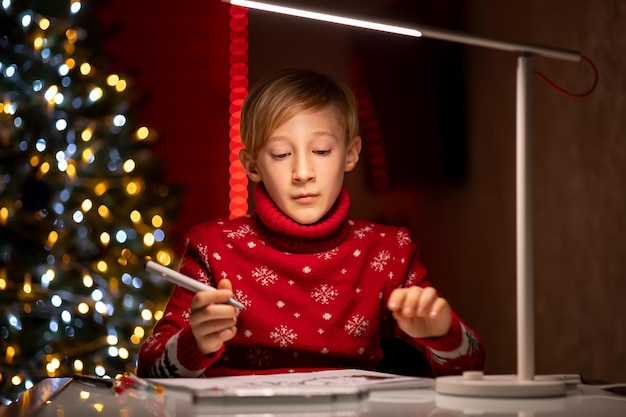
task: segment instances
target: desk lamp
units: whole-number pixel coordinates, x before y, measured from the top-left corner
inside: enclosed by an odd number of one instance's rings
[[[516,92],[516,277],[517,305],[517,375],[485,375],[481,372],[466,372],[461,376],[448,376],[435,378],[436,393],[469,397],[532,398],[557,397],[565,395],[565,385],[563,381],[538,378],[534,375],[534,308],[533,299],[531,203],[531,165],[529,147],[531,127],[530,118],[530,98],[533,55],[576,62],[583,58],[580,52],[549,47],[491,39],[438,28],[389,24],[294,8],[264,2],[243,0],[222,0],[232,5],[279,14],[412,37],[424,37],[517,53]]]

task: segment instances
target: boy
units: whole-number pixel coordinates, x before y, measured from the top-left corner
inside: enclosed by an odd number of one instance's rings
[[[174,289],[164,315],[142,347],[138,362],[138,375],[154,377],[189,377],[307,371],[334,368],[355,368],[406,373],[410,369],[424,377],[451,374],[483,368],[484,352],[478,337],[453,311],[447,301],[429,284],[408,230],[348,218],[349,196],[343,184],[344,175],[356,166],[361,148],[356,103],[346,86],[324,75],[304,70],[284,70],[269,77],[246,96],[241,115],[241,136],[245,148],[239,156],[254,186],[255,214],[241,218],[215,221],[193,227],[188,234],[180,271],[219,289],[195,294],[179,286]],[[384,350],[399,348],[408,353],[395,363]],[[242,312],[224,302],[234,296],[248,308]]]

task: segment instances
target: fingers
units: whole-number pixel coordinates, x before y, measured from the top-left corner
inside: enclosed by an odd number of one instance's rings
[[[439,296],[436,290],[431,287],[424,288],[416,286],[405,288],[400,288],[393,291],[388,301],[388,307],[394,314],[394,316],[400,316],[408,318],[414,317],[427,318],[425,317],[435,318],[443,308],[447,307],[447,301]]]
[[[214,291],[201,291],[195,294],[191,303],[190,310],[189,324],[196,340],[196,343],[200,351],[204,354],[209,354],[217,351],[221,347],[223,343],[233,338],[237,331],[236,326],[239,310],[230,305],[224,303],[233,296],[232,290],[232,286],[229,280],[223,279],[218,284],[218,288]]]

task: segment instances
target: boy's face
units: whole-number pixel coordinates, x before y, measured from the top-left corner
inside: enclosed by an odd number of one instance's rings
[[[331,208],[335,202],[343,185],[344,173],[352,170],[358,161],[361,144],[360,137],[356,138],[346,147],[344,129],[338,120],[336,111],[330,107],[324,110],[297,114],[273,131],[255,160],[244,150],[241,159],[251,180],[258,182],[262,181],[270,196],[281,211],[300,224],[312,224],[320,220]]]

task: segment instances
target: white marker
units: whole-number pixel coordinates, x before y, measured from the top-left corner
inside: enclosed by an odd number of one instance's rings
[[[155,262],[148,260],[145,266],[146,270],[154,274],[158,275],[171,282],[194,292],[205,291],[215,291],[216,289],[212,287],[169,268]],[[232,297],[227,303],[241,310],[245,310],[246,308],[242,303]]]

